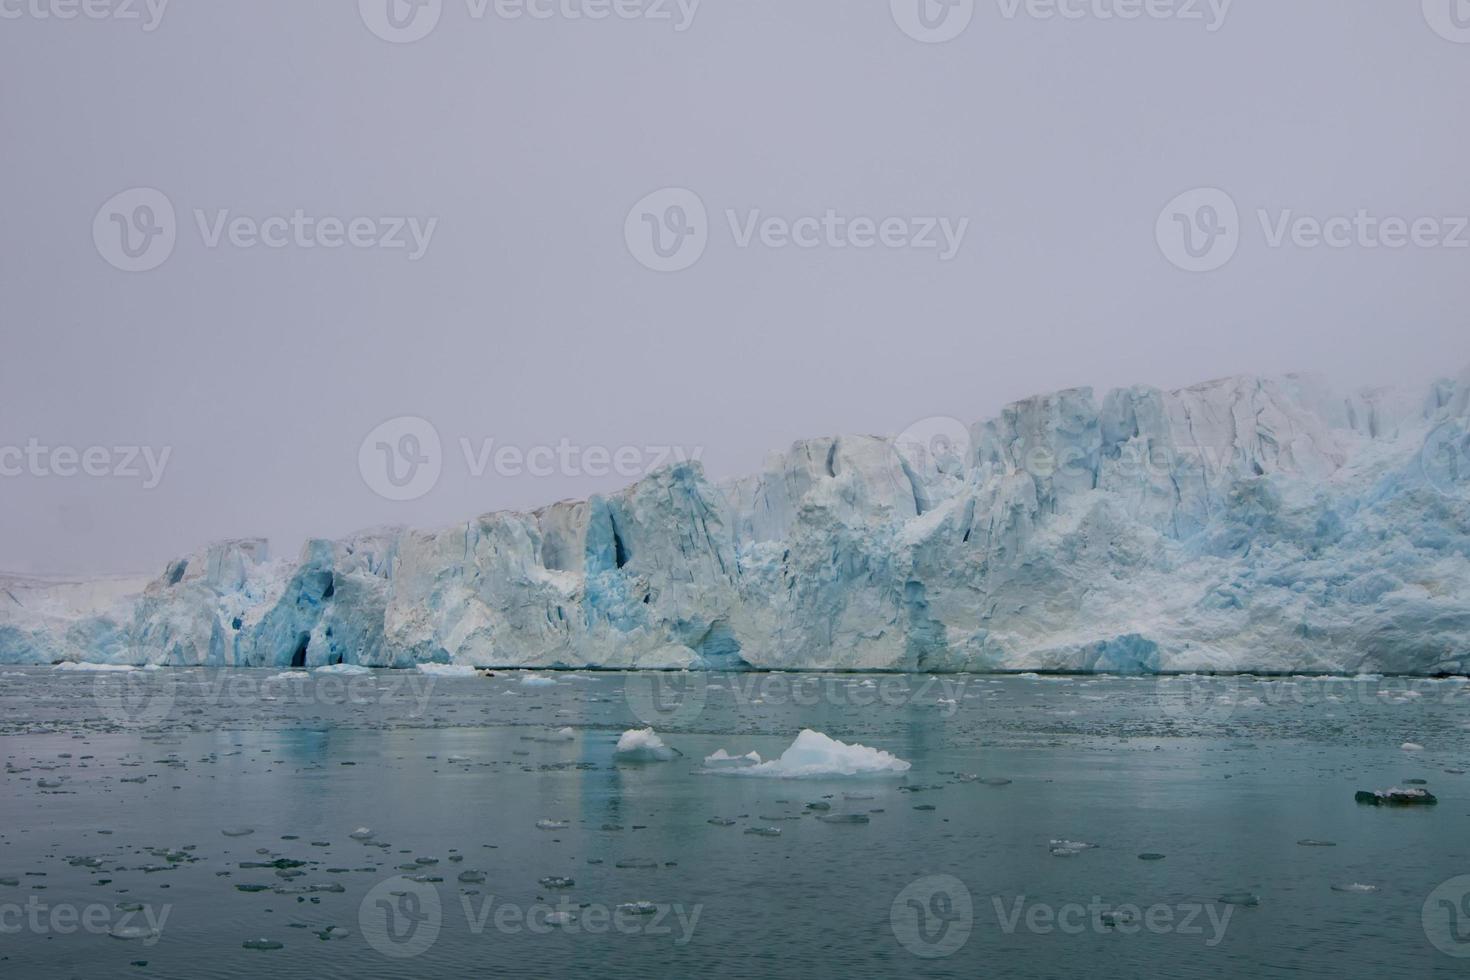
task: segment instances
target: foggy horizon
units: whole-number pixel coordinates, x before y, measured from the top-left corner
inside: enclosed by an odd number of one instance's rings
[[[149,573],[213,540],[264,536],[274,556],[293,555],[303,541],[381,525],[430,527],[617,490],[637,477],[469,475],[459,446],[618,448],[696,447],[712,480],[757,472],[768,454],[821,435],[892,434],[927,416],[978,421],[1025,397],[1076,387],[1175,389],[1234,375],[1320,374],[1341,388],[1428,383],[1470,365],[1463,163],[1470,145],[1459,104],[1468,48],[1415,3],[1189,4],[1163,17],[1046,16],[1044,3],[964,3],[952,38],[902,19],[902,4],[665,4],[634,17],[509,16],[464,0],[446,0],[406,35],[359,3],[211,5],[137,4],[138,20],[39,17],[28,2],[0,25],[7,224],[0,265],[9,356],[0,362],[0,447],[148,448],[163,465],[155,488],[144,458],[123,477],[121,456],[94,459],[110,475],[61,477],[33,466],[0,479],[0,569],[15,574]],[[429,419],[443,440],[443,474],[414,499],[391,500],[365,483],[358,453],[374,427],[401,416]],[[1181,217],[1202,237],[1205,259],[1162,243]]]

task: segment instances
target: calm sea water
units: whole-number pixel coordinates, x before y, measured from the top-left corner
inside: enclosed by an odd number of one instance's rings
[[[1470,693],[1458,681],[1174,679],[558,674],[544,687],[517,675],[453,680],[402,672],[273,680],[275,671],[178,670],[112,676],[0,667],[0,976],[17,977],[681,976],[843,978],[1019,976],[1464,976],[1469,967],[1470,866]],[[803,727],[887,751],[913,763],[904,776],[789,780],[708,775],[700,762],[717,748],[777,757]],[[681,756],[668,763],[622,764],[613,757],[619,733],[651,722]],[[1423,809],[1358,806],[1352,794],[1421,780],[1441,801]]]

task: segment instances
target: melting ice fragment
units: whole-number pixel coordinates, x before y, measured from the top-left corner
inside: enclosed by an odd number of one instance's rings
[[[858,744],[846,744],[814,730],[803,730],[778,759],[734,768],[728,765],[706,768],[706,772],[718,774],[783,778],[816,778],[842,776],[886,776],[903,774],[911,768],[911,764],[887,752]]]
[[[1358,791],[1355,796],[1356,803],[1380,806],[1386,805],[1393,806],[1432,805],[1438,804],[1437,798],[1426,790],[1421,788],[1394,787],[1380,791]]]
[[[665,744],[652,728],[637,730],[630,730],[623,733],[619,739],[615,752],[615,758],[620,761],[629,762],[655,762],[670,761],[676,757],[677,752]]]

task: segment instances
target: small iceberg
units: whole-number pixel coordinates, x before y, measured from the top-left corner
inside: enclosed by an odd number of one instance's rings
[[[59,671],[94,672],[102,673],[119,672],[132,672],[138,670],[134,666],[126,665],[74,662],[64,662],[55,665],[54,670]]]
[[[887,752],[858,744],[848,744],[807,728],[802,731],[778,759],[745,766],[706,768],[705,772],[717,774],[782,778],[808,778],[899,775],[907,772],[912,764]]]
[[[420,663],[415,666],[419,673],[437,677],[466,678],[473,678],[478,676],[478,672],[473,666],[465,665],[428,663]]]
[[[519,685],[523,687],[546,687],[555,686],[557,682],[552,678],[533,673],[522,675],[519,681]]]
[[[620,737],[615,752],[615,760],[627,762],[657,762],[670,761],[676,757],[677,752],[665,744],[651,727],[646,729],[625,731]]]
[[[320,675],[365,675],[371,673],[371,669],[363,666],[351,664],[340,663],[316,668],[311,672]]]
[[[1420,752],[1424,751],[1424,747],[1422,744],[1411,742],[1405,742],[1399,747],[1406,752]]]

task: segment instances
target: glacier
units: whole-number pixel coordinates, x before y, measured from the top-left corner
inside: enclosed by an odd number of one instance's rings
[[[0,576],[0,662],[287,667],[452,665],[481,668],[762,669],[923,671],[1470,673],[1470,375],[1469,371],[1418,389],[1373,389],[1340,394],[1313,377],[1227,378],[1172,392],[1137,386],[1097,396],[1085,387],[1023,400],[983,423],[931,419],[896,437],[836,437],[801,441],[748,478],[712,483],[696,461],[667,466],[619,493],[554,504],[532,513],[496,512],[437,531],[379,527],[338,540],[311,540],[294,559],[273,558],[265,540],[226,540],[171,562],[158,577],[66,580]]]

